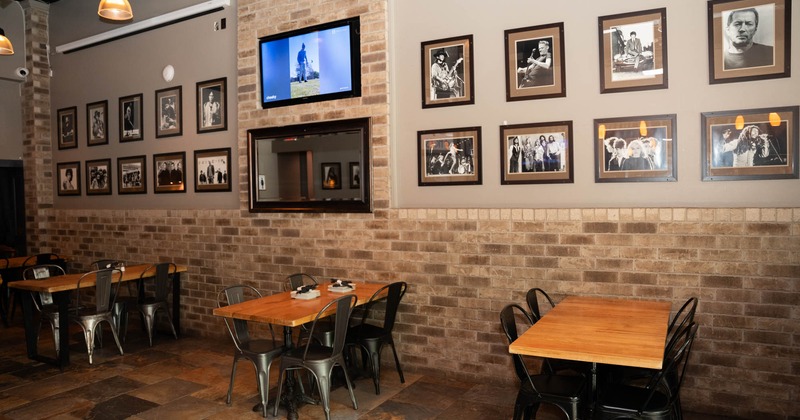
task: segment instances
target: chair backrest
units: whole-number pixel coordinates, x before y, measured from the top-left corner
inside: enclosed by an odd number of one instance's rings
[[[679,397],[679,392],[688,364],[688,359],[698,327],[697,323],[692,322],[678,333],[672,343],[671,348],[667,349],[662,365],[662,369],[656,372],[651,378],[647,385],[650,392],[640,408],[639,413],[644,411],[655,393],[666,384],[668,389],[667,394],[670,400],[670,403],[674,403]]]
[[[698,297],[691,297],[681,307],[671,321],[667,333],[667,348],[669,344],[678,333],[683,329],[689,326],[693,322],[698,302]]]
[[[517,322],[519,318],[528,329],[535,322],[524,308],[517,304],[508,304],[500,311],[500,319],[501,325],[508,341],[509,345],[518,338]],[[515,371],[521,382],[528,382],[534,392],[538,393],[530,377],[529,372],[521,355],[517,354],[511,354],[514,364]]]
[[[61,275],[65,275],[65,271],[61,266],[53,264],[44,264],[42,265],[38,265],[25,268],[23,272],[23,280],[42,279]]]
[[[262,297],[262,295],[256,288],[246,285],[234,285],[225,288],[219,292],[217,302],[217,307],[222,307],[240,303],[248,300]],[[223,318],[227,328],[238,350],[242,351],[242,344],[249,342],[250,338],[247,321],[243,320]]]
[[[528,305],[533,320],[536,321],[542,318],[539,303],[539,294],[547,301],[551,308],[555,307],[555,303],[545,291],[540,288],[531,288],[526,295],[526,301]]]
[[[296,273],[290,275],[286,277],[285,290],[289,291],[293,291],[300,287],[310,284],[318,284],[317,279],[313,276],[309,274],[303,273]]]
[[[386,291],[386,304],[383,325],[383,329],[390,334],[394,325],[399,304],[407,289],[407,282],[396,282],[381,287],[373,294],[365,305],[365,309],[362,314],[361,325],[366,325],[366,322],[376,303],[383,299],[382,294]]]
[[[84,300],[87,294],[82,292],[81,286],[83,281],[88,278],[94,277],[95,281],[95,308],[97,313],[106,312],[110,311],[114,304],[117,292],[122,279],[123,271],[116,269],[104,269],[93,271],[86,273],[80,277],[77,283],[77,297],[78,307],[83,306],[88,307],[91,305],[83,305],[87,302],[82,302],[82,295]]]
[[[317,326],[319,320],[328,316],[323,314],[332,306],[336,306],[336,312],[333,316],[334,320],[334,338],[331,357],[342,353],[344,347],[350,316],[357,301],[357,296],[353,294],[346,294],[333,300],[324,306],[318,313],[315,318],[309,331],[308,337],[313,337],[315,327]],[[314,340],[308,339],[303,356],[304,361]]]
[[[63,265],[64,261],[59,255],[52,253],[40,253],[29,257],[24,261],[22,265],[23,267],[35,265],[50,264]]]
[[[176,264],[169,262],[165,262],[161,263],[153,264],[141,273],[140,278],[140,287],[142,287],[142,280],[153,276],[152,273],[153,268],[155,271],[154,281],[155,295],[155,300],[162,300],[166,299],[171,287],[170,281],[173,275],[177,272],[177,268]]]

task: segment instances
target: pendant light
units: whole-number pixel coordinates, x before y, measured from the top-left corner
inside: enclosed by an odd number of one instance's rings
[[[14,55],[14,50],[10,40],[5,36],[4,31],[0,27],[0,55]]]
[[[118,21],[125,21],[133,18],[132,10],[128,0],[101,0],[98,9],[98,15],[106,19]]]

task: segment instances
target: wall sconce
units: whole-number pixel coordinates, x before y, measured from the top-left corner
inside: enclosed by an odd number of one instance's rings
[[[781,119],[778,113],[772,112],[773,113],[769,113],[769,121],[771,126],[775,127],[780,126],[781,122]]]
[[[744,117],[741,115],[737,115],[736,119],[735,120],[735,128],[738,130],[742,130],[744,127]]]
[[[605,139],[606,129],[605,125],[604,124],[600,124],[598,127],[598,135],[599,139]]]
[[[6,37],[2,28],[0,28],[0,55],[13,55],[14,53],[13,47],[10,40]]]
[[[645,121],[643,119],[640,123],[639,129],[640,133],[641,136],[644,137],[647,135],[647,125]]]
[[[125,21],[133,18],[132,10],[128,0],[101,0],[98,9],[98,15],[103,18],[118,21]]]

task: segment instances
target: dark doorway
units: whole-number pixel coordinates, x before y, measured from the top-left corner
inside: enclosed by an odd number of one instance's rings
[[[24,188],[23,166],[21,161],[11,160],[0,160],[0,256],[10,256],[14,254],[21,256],[26,255],[26,238],[25,215]]]

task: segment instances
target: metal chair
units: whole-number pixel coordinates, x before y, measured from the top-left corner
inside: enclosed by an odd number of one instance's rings
[[[305,285],[318,285],[319,283],[316,278],[312,275],[304,273],[297,273],[287,276],[285,286],[287,291],[293,291]],[[317,326],[314,333],[313,338],[319,342],[322,345],[330,347],[333,345],[334,333],[334,328],[331,322],[326,322]],[[309,336],[309,325],[306,324],[301,326],[300,332],[301,338]]]
[[[36,331],[36,339],[38,344],[39,334],[42,323],[42,319],[46,319],[50,324],[53,333],[56,356],[60,353],[59,342],[59,335],[60,337],[59,322],[60,317],[57,306],[53,304],[51,293],[43,292],[39,293],[31,292],[31,297],[35,308],[40,314]],[[63,268],[57,265],[48,264],[26,268],[23,272],[23,280],[40,279],[44,279],[65,274]]]
[[[150,347],[152,346],[153,332],[155,321],[155,317],[160,310],[167,314],[167,320],[174,337],[177,339],[177,334],[174,326],[172,322],[172,316],[169,308],[168,297],[171,286],[170,282],[172,277],[177,271],[177,267],[175,263],[166,262],[152,265],[142,272],[139,282],[139,288],[140,292],[145,292],[144,279],[151,277],[152,269],[155,269],[154,288],[154,295],[149,296],[145,293],[138,301],[137,307],[143,318],[149,340]],[[127,330],[127,321],[125,321],[125,327]]]
[[[112,309],[113,319],[121,338],[122,342],[125,342],[127,327],[127,315],[128,311],[135,309],[138,302],[137,291],[137,282],[125,282],[124,288],[121,284],[117,298]],[[97,270],[109,268],[114,268],[119,269],[124,272],[125,262],[113,259],[100,259],[91,263],[92,270]],[[127,294],[122,294],[122,290],[127,290]]]
[[[544,368],[550,373],[559,373],[572,372],[580,375],[587,376],[590,372],[592,367],[590,363],[558,359],[547,358],[542,360]],[[534,323],[543,317],[540,307],[540,298],[549,305],[552,310],[556,305],[552,299],[542,288],[530,288],[526,294],[526,302],[530,311],[531,317]]]
[[[22,278],[22,274],[26,268],[48,264],[58,265],[66,272],[66,261],[58,255],[53,253],[42,253],[30,256],[24,260],[20,268],[6,271],[9,272],[10,278],[6,279],[8,281],[18,280]],[[16,294],[20,291],[15,291],[14,295],[10,295],[13,299],[7,304],[10,308],[9,313],[9,319],[13,319],[14,314],[16,311],[18,299]]]
[[[96,330],[102,322],[107,322],[110,326],[114,338],[121,355],[124,353],[119,340],[117,328],[113,321],[112,309],[122,277],[122,271],[115,269],[104,269],[89,272],[81,276],[77,283],[76,300],[79,306],[70,312],[70,319],[80,325],[83,330],[90,364],[92,365]],[[93,306],[88,302],[87,293],[82,293],[81,284],[88,278],[95,278],[95,302]]]

